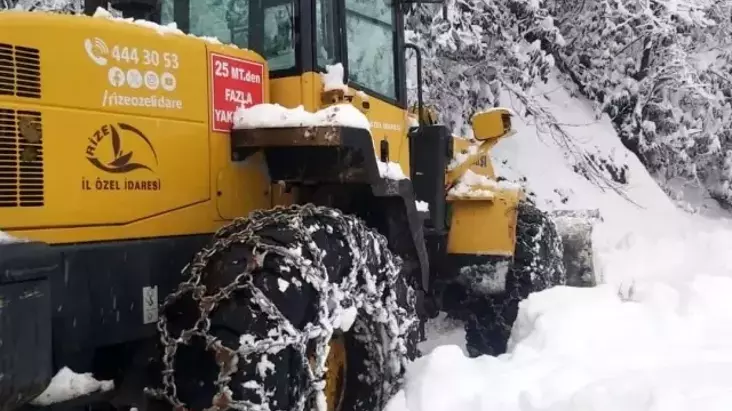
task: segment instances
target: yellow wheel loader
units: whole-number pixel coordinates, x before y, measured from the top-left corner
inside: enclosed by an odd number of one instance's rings
[[[423,323],[440,309],[465,320],[471,353],[502,353],[520,300],[532,292],[559,284],[588,285],[592,279],[589,217],[568,225],[573,215],[551,218],[528,201],[519,187],[496,179],[488,149],[512,133],[510,112],[498,107],[473,116],[474,139],[459,138],[428,118],[421,93],[411,115],[407,104],[405,52],[417,47],[404,43],[404,15],[412,0],[119,0],[110,4],[126,18],[115,18],[87,0],[86,15],[16,10],[0,12],[0,231],[0,337],[0,409],[275,410],[379,411],[400,386],[407,362],[416,357]],[[69,370],[82,374],[73,385]]]

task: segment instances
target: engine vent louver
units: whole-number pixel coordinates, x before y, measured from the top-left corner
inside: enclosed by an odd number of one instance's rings
[[[39,207],[44,205],[44,182],[42,138],[43,134],[41,113],[36,111],[16,110],[7,109],[0,107],[0,207]]]
[[[0,43],[0,96],[7,95],[28,98],[41,98],[40,54],[39,50],[31,48]]]

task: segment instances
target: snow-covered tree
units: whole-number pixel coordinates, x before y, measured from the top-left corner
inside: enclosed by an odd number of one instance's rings
[[[46,11],[67,14],[81,14],[84,10],[84,0],[0,0],[0,10],[7,9],[12,9],[28,11]]]
[[[619,191],[618,185],[607,170],[603,171],[592,155],[579,148],[573,139],[550,111],[543,106],[533,89],[538,82],[544,82],[555,65],[554,51],[565,47],[565,41],[555,24],[555,18],[540,0],[447,0],[443,6],[423,5],[413,8],[407,20],[407,41],[418,45],[423,53],[424,93],[426,102],[435,106],[439,122],[448,125],[456,136],[473,137],[469,119],[477,112],[499,104],[499,94],[509,95],[524,118],[529,117],[543,133],[550,136],[564,151],[578,173],[598,186]],[[416,86],[412,75],[410,100],[414,103]]]
[[[611,116],[623,141],[662,182],[676,178],[699,183],[713,196],[724,203],[731,203],[732,193],[729,188],[732,177],[730,166],[732,143],[729,132],[730,102],[730,79],[728,53],[724,51],[731,41],[730,13],[732,4],[729,0],[586,0],[579,2],[553,0],[544,2],[566,42],[565,46],[552,49],[558,67],[576,83],[583,94],[597,103],[597,108]]]
[[[448,117],[439,119],[453,128],[454,132],[463,135],[471,135],[468,120],[476,111],[497,105],[497,93],[501,88],[500,84],[511,84],[517,86],[517,90],[528,90],[537,81],[545,79],[554,63],[554,57],[540,46],[539,38],[561,45],[563,40],[546,10],[538,7],[535,0],[505,0],[495,1],[473,0],[447,0],[444,6],[425,5],[415,6],[407,20],[407,41],[418,45],[423,52],[424,79],[426,100],[438,105],[440,114]],[[535,41],[525,40],[532,35]]]

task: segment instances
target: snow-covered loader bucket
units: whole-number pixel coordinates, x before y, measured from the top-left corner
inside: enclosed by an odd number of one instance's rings
[[[603,221],[598,209],[590,210],[554,210],[548,214],[555,223],[563,244],[563,261],[566,271],[567,285],[579,287],[589,287],[597,285],[598,280],[594,265],[594,257],[592,243],[592,234],[595,224]]]

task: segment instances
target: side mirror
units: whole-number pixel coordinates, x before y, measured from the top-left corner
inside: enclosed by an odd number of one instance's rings
[[[477,140],[482,141],[501,138],[512,134],[511,113],[509,109],[501,107],[497,107],[479,113],[473,116],[472,121],[473,134]]]

